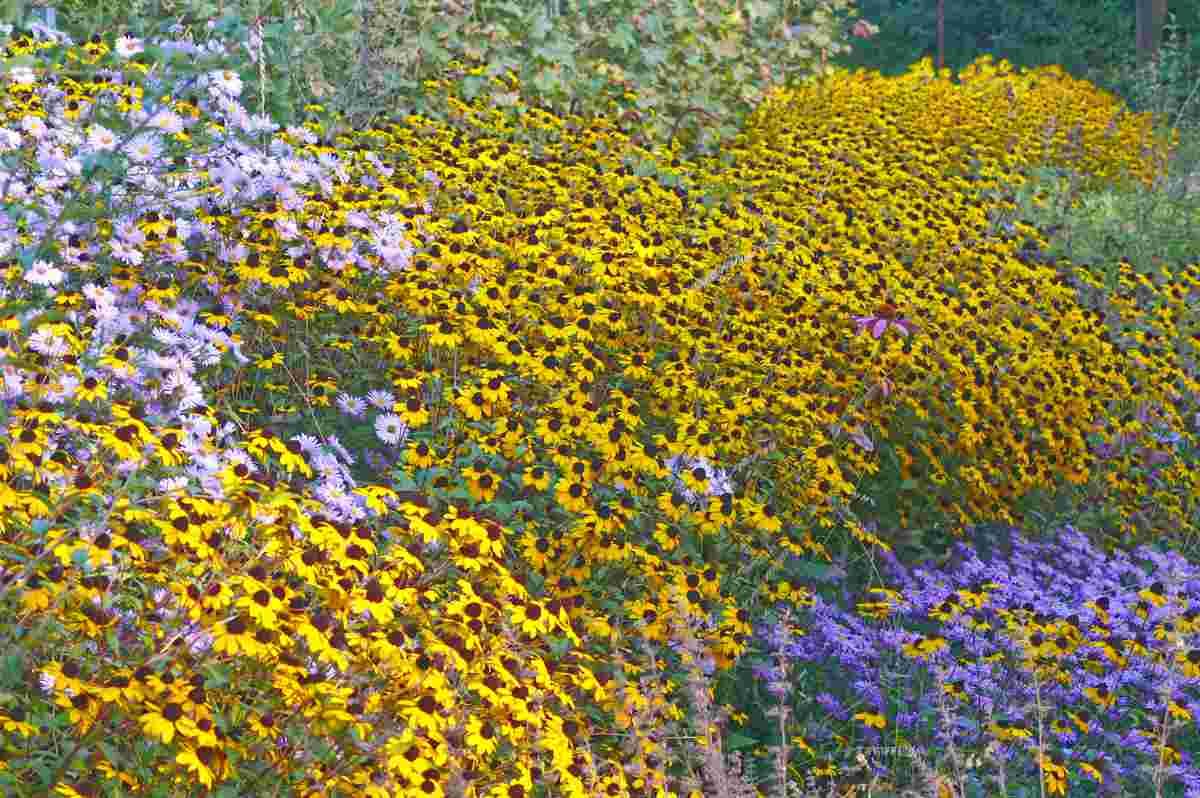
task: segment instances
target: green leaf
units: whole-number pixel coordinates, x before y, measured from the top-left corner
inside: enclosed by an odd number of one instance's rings
[[[395,489],[403,491],[412,491],[419,490],[420,486],[411,474],[405,473],[399,473],[393,477],[393,482]]]
[[[747,735],[736,732],[732,732],[728,736],[725,743],[725,749],[732,751],[736,751],[757,746],[759,741],[755,738]]]
[[[827,580],[831,568],[830,564],[818,561],[802,560],[796,563],[795,568],[799,575],[807,578],[811,580],[823,582]]]
[[[562,659],[570,650],[571,646],[570,641],[564,638],[554,637],[550,637],[547,641],[550,649],[556,658]]]
[[[479,94],[484,87],[485,82],[484,78],[477,76],[469,76],[463,79],[462,84],[463,95],[469,101],[474,100]]]
[[[206,681],[211,688],[222,688],[226,687],[230,684],[231,680],[228,666],[223,664],[216,664],[204,669],[206,677]]]
[[[623,22],[616,27],[608,36],[606,40],[609,46],[624,53],[631,52],[636,46],[636,39],[633,27],[628,22]]]
[[[642,61],[651,69],[657,69],[666,62],[668,57],[667,52],[664,48],[655,46],[643,47],[640,53]]]
[[[551,21],[543,12],[539,12],[534,18],[527,32],[530,40],[537,42],[541,42],[547,39],[552,29],[553,25]]]
[[[510,1],[501,3],[495,6],[495,10],[519,19],[524,16],[525,10],[519,5]]]

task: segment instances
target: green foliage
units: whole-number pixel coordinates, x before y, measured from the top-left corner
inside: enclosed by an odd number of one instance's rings
[[[735,132],[741,120],[772,86],[790,85],[831,70],[830,59],[847,51],[844,18],[854,16],[853,0],[796,0],[778,5],[759,0],[737,5],[723,0],[600,0],[565,9],[554,3],[483,2],[463,5],[454,0],[418,0],[397,4],[366,0],[242,0],[227,6],[206,0],[109,0],[90,4],[76,1],[62,6],[63,25],[78,35],[118,24],[146,34],[155,20],[175,20],[201,37],[210,30],[205,23],[223,10],[217,32],[247,43],[259,18],[264,60],[243,73],[259,111],[285,124],[300,119],[305,98],[312,98],[356,124],[409,111],[446,118],[445,102],[429,92],[426,82],[451,73],[464,100],[487,94],[492,105],[517,113],[522,106],[544,107],[560,114],[611,115],[629,132],[660,144],[675,137],[708,150]],[[462,64],[480,68],[475,71],[453,68]]]
[[[1087,79],[1123,98],[1136,112],[1157,106],[1161,91],[1174,92],[1173,101],[1179,105],[1196,79],[1200,42],[1184,33],[1200,30],[1200,5],[1192,3],[1175,4],[1164,34],[1163,58],[1142,70],[1136,70],[1134,0],[1006,0],[998,3],[985,0],[954,0],[945,4],[945,67],[958,70],[985,52],[1005,59],[1018,67],[1057,64],[1074,76]],[[902,74],[911,63],[927,55],[936,58],[936,3],[931,0],[861,0],[856,4],[861,15],[878,23],[880,32],[869,44],[838,56],[837,63],[851,69],[862,67],[891,75]]]
[[[1114,83],[1124,86],[1121,93],[1134,99],[1131,105],[1154,116],[1158,135],[1166,136],[1174,130],[1179,138],[1166,172],[1152,189],[1123,181],[1082,191],[1070,169],[1035,169],[1031,180],[1015,191],[1016,209],[1003,223],[1026,219],[1042,230],[1052,231],[1048,256],[1065,257],[1078,264],[1086,264],[1102,277],[1111,290],[1118,289],[1119,262],[1126,260],[1137,274],[1149,275],[1161,266],[1182,266],[1200,250],[1200,235],[1195,224],[1200,217],[1200,182],[1195,174],[1200,163],[1200,144],[1195,133],[1200,129],[1200,72],[1177,26],[1170,25],[1157,62],[1141,69],[1131,68],[1115,76]]]

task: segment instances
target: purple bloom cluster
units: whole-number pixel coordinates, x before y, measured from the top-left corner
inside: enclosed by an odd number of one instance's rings
[[[1042,543],[1012,533],[1003,554],[984,561],[972,547],[959,543],[945,569],[906,568],[893,557],[884,558],[888,591],[865,594],[859,608],[841,608],[816,597],[810,607],[798,609],[798,622],[808,633],[796,637],[768,624],[757,635],[773,661],[786,661],[792,673],[804,671],[827,689],[814,697],[821,719],[845,721],[860,712],[882,714],[887,720],[884,738],[897,733],[934,759],[952,745],[963,751],[983,751],[989,744],[1036,779],[1039,732],[1047,753],[1066,761],[1071,780],[1095,780],[1094,772],[1108,784],[1144,785],[1158,759],[1162,729],[1167,725],[1166,780],[1184,786],[1187,796],[1200,795],[1200,775],[1183,731],[1192,729],[1200,712],[1200,570],[1179,554],[1143,547],[1132,552],[1103,553],[1081,532],[1069,526]],[[877,744],[881,732],[860,723],[853,725],[857,743]],[[774,671],[754,674],[778,692]],[[887,611],[869,612],[885,600]]]

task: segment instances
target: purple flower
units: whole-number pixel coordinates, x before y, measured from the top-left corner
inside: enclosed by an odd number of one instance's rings
[[[895,328],[901,335],[906,336],[916,329],[916,324],[906,317],[900,316],[897,308],[893,305],[886,303],[881,306],[871,315],[855,317],[856,334],[860,334],[869,328],[874,339],[879,339],[889,327]]]

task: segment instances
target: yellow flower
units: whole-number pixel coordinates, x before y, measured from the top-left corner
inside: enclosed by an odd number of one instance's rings
[[[861,712],[854,715],[854,719],[859,720],[867,726],[878,729],[883,729],[886,725],[886,719],[881,713]]]
[[[942,637],[922,638],[902,646],[902,651],[908,656],[917,659],[924,659],[933,655],[942,650],[947,648],[947,643]]]
[[[499,744],[499,736],[494,725],[489,720],[473,715],[467,722],[465,739],[468,746],[477,753],[484,756],[494,753]]]
[[[37,728],[24,720],[13,716],[24,717],[24,713],[16,710],[11,710],[12,714],[10,715],[0,711],[0,729],[10,734],[18,735],[22,737],[31,737],[37,733]]]
[[[553,618],[538,601],[530,601],[525,603],[509,603],[509,619],[515,625],[527,636],[536,636],[547,633],[553,625]]]
[[[102,401],[108,397],[108,393],[107,384],[95,376],[88,376],[81,381],[76,390],[76,396],[80,401],[93,402]]]
[[[1058,756],[1039,755],[1039,760],[1047,793],[1051,795],[1066,795],[1067,773],[1064,761]]]
[[[523,472],[522,479],[523,484],[539,491],[545,491],[549,485],[551,478],[550,472],[545,468],[541,466],[535,466]]]
[[[260,650],[260,645],[255,639],[245,618],[239,615],[220,625],[214,632],[213,650],[218,653],[233,656],[243,653],[252,655]]]
[[[141,715],[139,720],[144,731],[164,743],[171,743],[177,734],[192,738],[199,734],[199,730],[194,721],[185,714],[181,705],[173,702],[168,702],[161,709],[154,704],[147,704],[149,710]]]
[[[590,497],[585,484],[569,479],[560,479],[557,484],[555,497],[560,505],[569,511],[581,512],[590,505]]]
[[[474,467],[463,472],[468,481],[468,491],[475,500],[482,503],[492,501],[495,497],[500,486],[500,478],[485,470],[480,470]]]
[[[216,749],[206,746],[194,748],[188,745],[182,745],[180,752],[175,756],[175,761],[186,768],[205,788],[212,788],[216,776],[211,766],[216,754]]]

